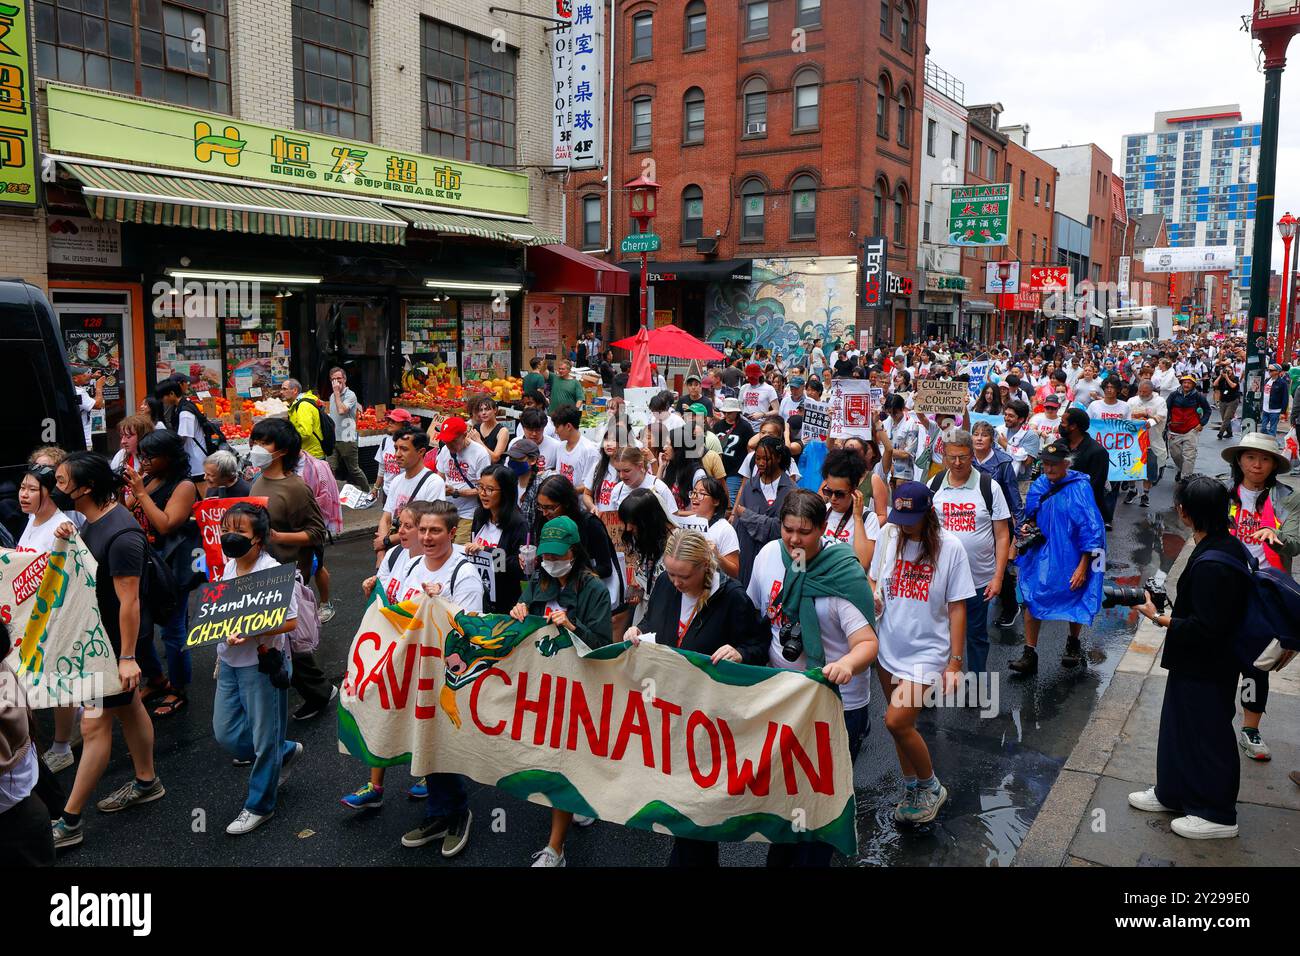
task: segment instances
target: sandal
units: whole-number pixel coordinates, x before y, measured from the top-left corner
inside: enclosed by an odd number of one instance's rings
[[[160,683],[155,684],[150,683],[141,689],[141,700],[147,709],[153,706],[162,698],[176,693],[170,682],[165,679]]]
[[[172,690],[162,696],[150,710],[153,717],[162,718],[175,715],[187,705],[187,697]]]

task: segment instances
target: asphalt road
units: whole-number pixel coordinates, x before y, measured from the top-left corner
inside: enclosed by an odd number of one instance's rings
[[[89,810],[85,843],[63,853],[61,865],[213,866],[391,865],[522,866],[547,841],[549,809],[515,800],[489,787],[472,785],[473,832],[467,849],[453,861],[443,860],[434,845],[419,849],[402,848],[399,837],[421,819],[424,805],[405,798],[409,775],[401,769],[391,770],[384,807],[360,813],[341,807],[338,798],[366,781],[366,767],[338,751],[334,716],[292,723],[291,735],[306,747],[281,795],[276,816],[254,833],[234,839],[223,830],[242,808],[247,777],[214,742],[211,730],[213,648],[195,653],[195,680],[187,710],[157,722],[156,762],[168,793],[164,799],[111,817]],[[905,831],[891,819],[901,782],[878,691],[871,704],[873,726],[856,763],[859,853],[845,865],[1008,865],[1107,684],[1136,626],[1135,613],[1117,609],[1103,612],[1084,634],[1088,666],[1068,671],[1057,664],[1066,637],[1064,624],[1046,624],[1040,644],[1040,673],[1034,678],[1005,679],[1007,661],[1019,656],[1023,623],[1004,633],[991,627],[990,669],[998,675],[996,715],[951,708],[925,712],[919,725],[951,797],[932,825]],[[1108,546],[1109,578],[1133,585],[1170,567],[1183,543],[1171,507],[1171,474],[1168,468],[1147,509],[1119,504]],[[371,570],[369,540],[352,540],[331,548],[328,557],[338,615],[322,629],[321,664],[337,684],[363,606],[358,584]],[[570,866],[659,866],[666,861],[671,840],[664,836],[601,822],[589,829],[571,831],[566,852]],[[96,796],[101,797],[130,777],[130,762],[119,731],[108,771]],[[756,844],[728,844],[721,851],[723,865],[762,865],[766,848]],[[1212,426],[1204,432],[1199,471],[1214,475],[1225,472]],[[60,780],[70,787],[73,771],[66,770]]]

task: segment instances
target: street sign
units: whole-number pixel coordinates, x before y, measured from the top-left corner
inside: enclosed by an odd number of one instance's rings
[[[622,253],[626,254],[655,252],[661,249],[661,238],[655,233],[637,233],[626,237],[621,241],[620,248]]]
[[[1011,184],[988,185],[954,187],[950,195],[948,244],[960,246],[992,246],[1007,245],[1010,230]]]

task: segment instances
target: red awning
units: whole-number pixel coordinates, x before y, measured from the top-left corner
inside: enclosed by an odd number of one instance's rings
[[[622,268],[564,245],[534,246],[527,251],[527,269],[535,275],[529,292],[598,295],[628,295],[630,287],[630,274]]]

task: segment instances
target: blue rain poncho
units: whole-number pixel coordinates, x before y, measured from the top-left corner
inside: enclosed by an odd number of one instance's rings
[[[1063,487],[1040,506],[1042,499],[1053,486],[1045,474],[1034,480],[1026,496],[1024,512],[1026,519],[1036,516],[1038,525],[1048,541],[1015,559],[1019,571],[1019,589],[1031,614],[1039,620],[1064,620],[1090,625],[1101,607],[1104,572],[1096,569],[1104,566],[1105,531],[1103,519],[1095,501],[1088,477],[1070,469],[1061,481]],[[1084,552],[1102,553],[1103,561],[1090,562],[1087,581],[1078,591],[1070,589],[1070,581]]]

